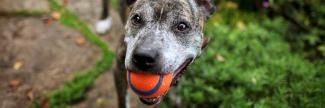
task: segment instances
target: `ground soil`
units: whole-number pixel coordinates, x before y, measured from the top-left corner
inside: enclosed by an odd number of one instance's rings
[[[67,27],[61,25],[57,22],[50,24],[44,22],[44,18],[48,17],[48,14],[37,16],[23,16],[16,13],[23,11],[33,11],[49,13],[49,11],[46,0],[18,0],[13,2],[12,0],[0,0],[0,108],[21,108],[28,107],[33,100],[42,98],[50,92],[60,87],[64,81],[72,79],[74,74],[77,72],[91,67],[100,56],[100,50],[95,46],[87,42],[81,44],[77,41],[82,39],[83,35],[79,32]],[[87,98],[81,102],[73,104],[72,108],[117,108],[117,98],[113,80],[112,72],[108,70],[98,78],[93,86],[87,93]],[[67,7],[78,15],[91,26],[99,19],[100,13],[101,0],[68,0]],[[114,20],[112,29],[107,33],[99,36],[105,40],[113,51],[116,47],[123,32],[123,27],[119,17],[114,10],[111,12]],[[144,107],[136,97],[132,94],[131,107]],[[13,86],[13,81],[20,82]]]

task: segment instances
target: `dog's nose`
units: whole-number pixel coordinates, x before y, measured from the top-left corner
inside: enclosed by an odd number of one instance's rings
[[[145,71],[153,71],[157,66],[158,53],[155,51],[150,51],[140,50],[136,50],[133,55],[132,60],[133,64],[140,70]]]

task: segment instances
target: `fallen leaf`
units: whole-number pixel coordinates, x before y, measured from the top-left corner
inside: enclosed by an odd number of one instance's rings
[[[52,17],[53,18],[56,20],[60,19],[61,15],[58,11],[54,11],[54,13],[53,11],[51,15]]]
[[[48,101],[47,100],[43,100],[41,103],[41,108],[48,108]]]
[[[222,62],[225,61],[224,57],[220,54],[216,54],[215,56],[215,60],[216,58],[217,60]]]
[[[66,6],[68,4],[69,0],[62,0],[63,5]]]
[[[9,83],[9,85],[12,90],[16,90],[22,83],[22,81],[18,79],[14,79],[16,80],[11,80]]]
[[[86,39],[82,36],[80,36],[76,38],[75,41],[77,45],[84,45],[86,41]]]
[[[99,98],[96,100],[96,104],[99,106],[103,106],[104,103],[105,105],[105,100],[103,98]]]
[[[244,22],[242,21],[238,21],[236,24],[237,28],[240,28],[238,29],[243,30],[246,26]]]
[[[235,2],[230,1],[226,3],[226,8],[231,9],[237,9],[238,8],[238,4]]]
[[[46,17],[42,19],[43,21],[46,25],[51,26],[53,24],[54,20],[53,18]]]
[[[27,98],[32,101],[34,100],[34,92],[33,94],[34,89],[32,88],[30,88],[26,93]]]
[[[15,69],[13,70],[17,70],[21,69],[22,65],[23,67],[23,62],[21,61],[16,61],[14,64],[13,68]]]

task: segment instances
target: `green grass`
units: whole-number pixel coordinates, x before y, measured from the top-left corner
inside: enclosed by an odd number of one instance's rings
[[[6,16],[15,16],[30,17],[39,17],[46,14],[48,12],[41,11],[37,11],[33,10],[35,11],[27,10],[20,10],[16,11],[8,13],[0,13],[1,15]]]
[[[114,8],[112,9],[117,9],[118,4],[118,0],[111,0],[111,6]]]
[[[83,33],[86,39],[94,45],[95,45],[101,49],[102,55],[100,59],[88,70],[86,70],[86,72],[76,74],[72,80],[70,81],[65,82],[64,85],[59,88],[60,89],[55,90],[47,96],[47,100],[49,107],[50,108],[63,108],[68,107],[69,104],[82,99],[85,97],[85,93],[88,88],[91,87],[97,77],[104,72],[108,70],[111,65],[114,58],[114,54],[109,48],[105,41],[101,39],[93,32],[91,30],[86,23],[80,20],[77,16],[67,9],[59,4],[56,0],[48,0],[51,11],[56,11],[60,13],[61,14],[61,18],[59,20],[60,23],[64,25],[72,28]],[[31,107],[39,108],[40,104],[38,102],[34,102],[36,103]]]
[[[34,11],[20,10],[22,11],[18,11],[14,13],[15,15],[27,17],[34,16],[38,16],[36,17],[41,16],[45,14],[46,14],[46,12],[40,11]]]

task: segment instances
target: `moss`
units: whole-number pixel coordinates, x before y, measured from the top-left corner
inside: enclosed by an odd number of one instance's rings
[[[32,11],[23,10],[15,12],[16,15],[23,16],[41,16],[45,14],[46,14],[46,12],[40,11]]]
[[[39,17],[48,13],[44,11],[37,11],[23,10],[18,10],[20,11],[16,11],[8,13],[1,13],[1,15],[8,16],[15,16],[30,17]]]

